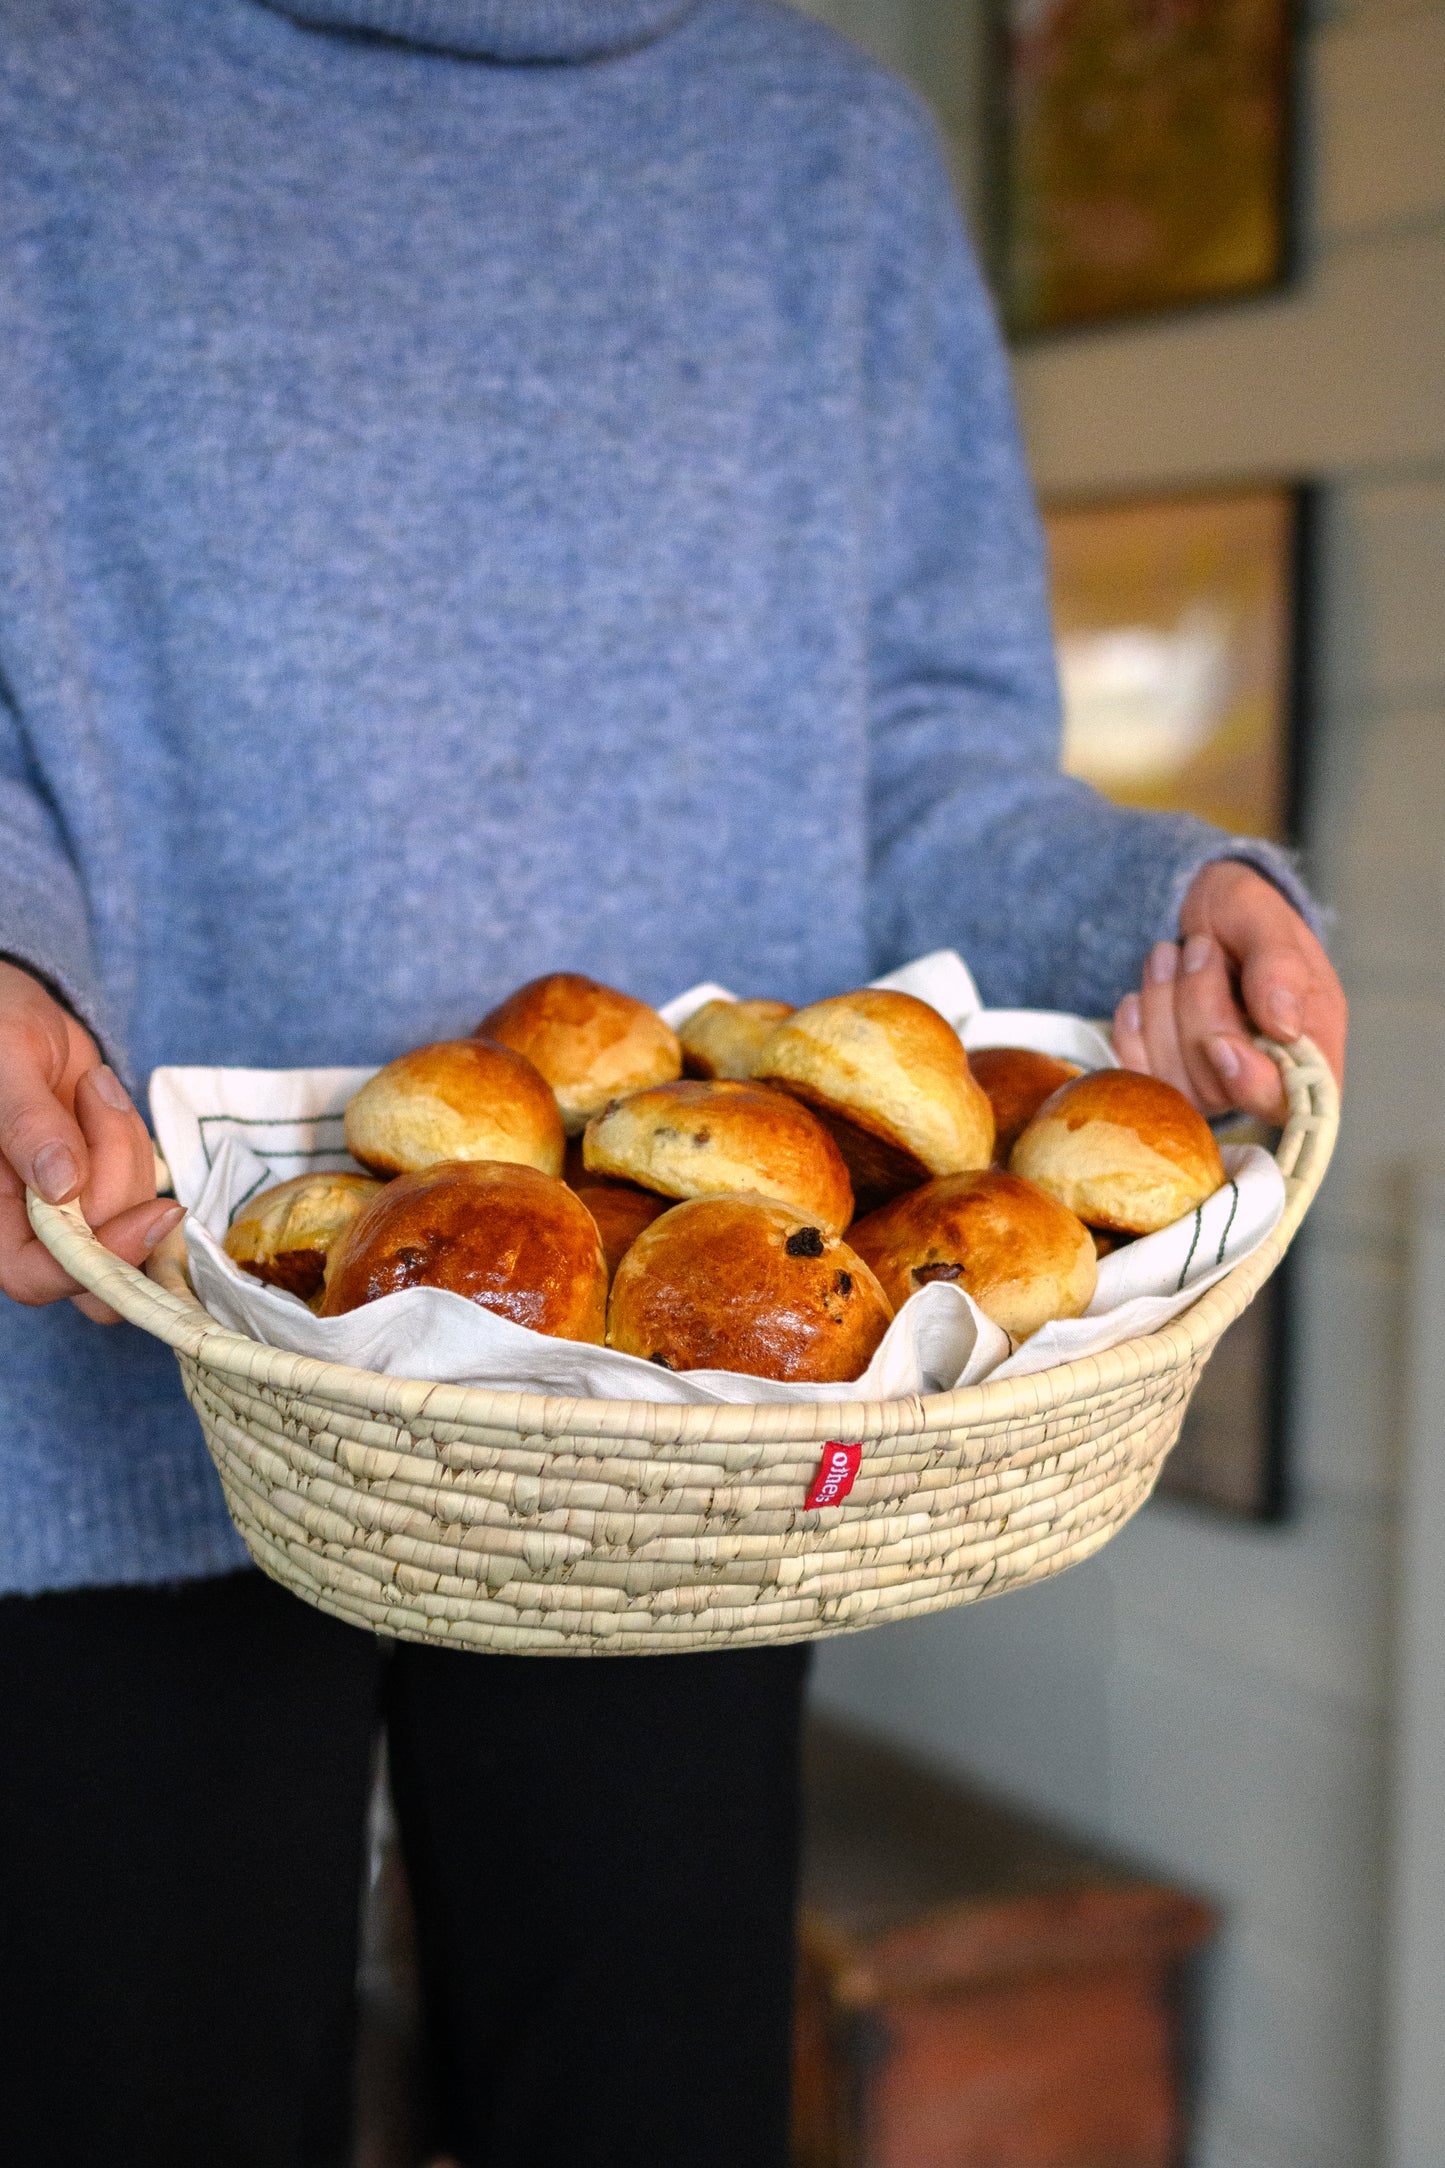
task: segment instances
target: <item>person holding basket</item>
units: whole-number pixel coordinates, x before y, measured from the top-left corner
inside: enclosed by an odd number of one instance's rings
[[[1278,1111],[1279,1078],[1252,1035],[1312,1036],[1339,1069],[1346,1008],[1288,858],[1190,819],[1123,812],[1062,775],[1044,568],[996,332],[927,123],[902,88],[818,26],[762,0],[60,0],[0,8],[0,326],[0,1289],[0,1933],[7,2145],[33,2167],[328,2168],[347,2159],[357,1925],[376,1738],[384,1727],[418,1924],[442,2144],[469,2168],[781,2168],[785,2155],[802,1650],[570,1661],[380,1646],[249,1571],[169,1354],[74,1286],[31,1234],[23,1196],[74,1200],[115,1254],[140,1264],[174,1225],[135,1096],[159,1063],[371,1064],[469,1023],[517,980],[565,965],[655,998],[707,976],[802,1003],[945,943],[962,949],[990,1002],[1113,1012],[1122,1059],[1177,1083],[1206,1111]]]

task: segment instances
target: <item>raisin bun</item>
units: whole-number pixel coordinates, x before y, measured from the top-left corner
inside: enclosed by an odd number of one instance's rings
[[[528,982],[490,1012],[477,1027],[478,1034],[510,1047],[530,1060],[554,1091],[568,1135],[580,1133],[589,1119],[618,1095],[680,1076],[683,1056],[676,1036],[655,1010],[631,996],[576,973],[556,973]]]
[[[1173,1085],[1129,1070],[1104,1070],[1072,1079],[1047,1099],[1020,1136],[1010,1157],[1010,1170],[1046,1189],[1090,1225],[1130,1236],[1159,1231],[1195,1208],[1225,1182],[1225,1172],[1215,1138],[1203,1118]]]
[[[528,1165],[552,1177],[561,1173],[565,1144],[562,1120],[551,1089],[531,1063],[511,1049],[479,1038],[430,1044],[408,1052],[381,1069],[351,1099],[345,1113],[346,1145],[359,1164],[384,1177],[413,1172],[437,1163],[457,1160],[502,1161]]]
[[[365,1206],[381,1193],[382,1184],[365,1176],[344,1171],[307,1173],[285,1181],[250,1200],[239,1211],[227,1232],[224,1245],[227,1254],[249,1275],[310,1302],[321,1290],[327,1256],[335,1240]]]
[[[1094,1295],[1097,1278],[1096,1250],[1089,1231],[1073,1213],[1035,1185],[1008,1172],[992,1169],[936,1178],[854,1224],[849,1241],[870,1266],[896,1310],[920,1287],[938,1279],[956,1282],[1017,1342],[1050,1320],[1080,1316]]]
[[[1014,1142],[1043,1101],[1064,1083],[1080,1074],[1080,1066],[1028,1048],[1013,1046],[1001,1046],[974,1050],[969,1054],[970,1071],[991,1102],[995,1121],[994,1160],[1006,1167]]]
[[[439,1164],[394,1181],[355,1219],[331,1251],[319,1315],[336,1317],[400,1289],[422,1286],[449,1290],[521,1325],[549,1335],[599,1344],[604,1340],[607,1274],[598,1228],[584,1204],[561,1181],[518,1163],[464,1161]]]
[[[971,1075],[968,1058],[957,1035],[938,1012],[913,996],[891,990],[866,989],[807,1006],[777,1026],[757,1059],[757,1078],[779,1085],[817,1112],[833,1133],[849,1169],[860,1213],[933,1176],[987,1167],[993,1154],[994,1122],[989,1100]]]
[[[704,1004],[678,1030],[687,1074],[698,1078],[746,1080],[752,1077],[760,1050],[776,1025],[794,1012],[789,1004],[776,1001],[758,999],[737,1001],[713,1000]]]
[[[667,1212],[636,1239],[618,1269],[609,1304],[608,1345],[673,1370],[724,1369],[784,1381],[847,1382],[862,1375],[891,1321],[891,1307],[873,1274],[848,1245],[814,1220],[756,1196],[729,1195],[684,1203]]]
[[[571,1185],[594,1219],[601,1237],[609,1275],[614,1274],[622,1258],[640,1233],[671,1206],[671,1199],[644,1190],[630,1183],[599,1178],[586,1178]]]
[[[844,1161],[822,1122],[786,1094],[747,1082],[681,1080],[628,1096],[590,1123],[584,1137],[584,1161],[589,1172],[629,1180],[668,1197],[688,1199],[746,1190],[790,1206],[836,1235],[852,1218],[853,1198]]]

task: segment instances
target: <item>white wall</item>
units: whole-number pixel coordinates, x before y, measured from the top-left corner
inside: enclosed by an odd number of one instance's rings
[[[1181,1505],[1156,1504],[1097,1559],[1041,1590],[823,1648],[818,1691],[836,1710],[954,1764],[1220,1899],[1229,1923],[1210,1978],[1197,2168],[1380,2168],[1384,1836],[1408,1203],[1412,1165],[1445,1131],[1445,5],[1358,3],[1320,11],[1309,40],[1305,140],[1308,247],[1301,281],[1290,294],[1148,325],[1065,336],[1020,354],[1017,387],[1035,474],[1044,492],[1306,475],[1326,483],[1310,863],[1318,889],[1341,913],[1335,949],[1354,1008],[1351,1066],[1342,1148],[1303,1243],[1302,1328],[1295,1393],[1296,1513],[1284,1530],[1228,1526]],[[964,137],[979,114],[975,0],[813,0],[823,13],[909,73]],[[957,170],[975,171],[971,141],[960,141]]]
[[[1400,1509],[1391,1831],[1385,1926],[1384,2168],[1439,2168],[1445,2119],[1445,2059],[1441,2053],[1442,2012],[1445,2008],[1445,1616],[1445,1334],[1445,1165],[1421,1169],[1410,1258],[1412,1324]]]

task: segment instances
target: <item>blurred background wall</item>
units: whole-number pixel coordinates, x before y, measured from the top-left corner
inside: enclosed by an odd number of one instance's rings
[[[817,1689],[823,1706],[959,1769],[1222,1902],[1228,1926],[1206,1982],[1196,2168],[1380,2168],[1387,2155],[1387,1872],[1396,1603],[1402,1530],[1414,1171],[1445,1135],[1445,6],[1334,0],[1305,21],[1300,177],[1303,248],[1299,277],[1285,294],[1122,328],[1069,333],[1019,350],[1015,376],[1034,475],[1044,494],[1299,478],[1322,484],[1306,834],[1308,871],[1339,919],[1333,947],[1353,1005],[1350,1088],[1340,1154],[1304,1239],[1292,1405],[1292,1513],[1283,1527],[1237,1525],[1159,1501],[1098,1558],[1056,1582],[1007,1600],[821,1647]],[[987,216],[986,20],[978,0],[810,0],[811,9],[911,78],[938,115],[969,217]]]

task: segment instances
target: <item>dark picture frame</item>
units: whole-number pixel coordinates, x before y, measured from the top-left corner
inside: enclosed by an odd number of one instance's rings
[[[1065,502],[1045,507],[1066,708],[1075,700],[1064,764],[1121,802],[1209,817],[1229,829],[1297,846],[1305,810],[1310,596],[1317,518],[1311,487],[1294,482],[1253,487]],[[1226,1331],[1203,1374],[1158,1487],[1162,1493],[1256,1521],[1278,1521],[1288,1510],[1292,1260],[1288,1257],[1247,1311]],[[1234,1141],[1276,1142],[1259,1124],[1231,1129]],[[1143,750],[1131,768],[1130,729],[1138,732]],[[1119,680],[1117,706],[1110,713],[1111,668]],[[1152,668],[1157,699],[1148,704]]]
[[[1300,254],[1296,195],[1297,59],[1296,0],[993,0],[990,17],[995,119],[991,163],[992,258],[1001,309],[1010,337],[1022,339],[1269,293],[1291,282]]]
[[[1187,1410],[1178,1442],[1165,1460],[1157,1490],[1161,1496],[1183,1500],[1235,1518],[1275,1524],[1287,1518],[1290,1505],[1290,1377],[1295,1309],[1293,1291],[1294,1252],[1290,1251],[1241,1317],[1226,1330],[1204,1369]]]

